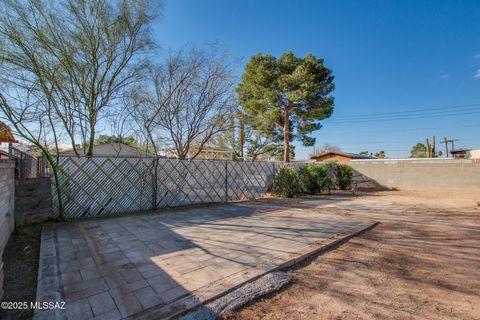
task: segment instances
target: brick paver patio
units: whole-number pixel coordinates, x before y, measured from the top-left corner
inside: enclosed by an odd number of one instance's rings
[[[337,234],[344,233],[366,226],[366,221],[357,221],[333,215],[315,213],[305,210],[274,207],[256,203],[243,203],[232,205],[213,205],[174,211],[167,213],[79,221],[74,223],[51,224],[43,227],[37,301],[66,301],[65,309],[45,309],[35,311],[35,319],[114,319],[135,318],[154,319],[167,318],[218,295],[248,280],[288,263],[320,246],[321,242]]]

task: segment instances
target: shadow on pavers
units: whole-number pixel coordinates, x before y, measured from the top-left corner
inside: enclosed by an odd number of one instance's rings
[[[334,250],[346,243],[351,239],[364,233],[376,227],[380,223],[376,222],[365,228],[330,243],[323,247],[318,251],[306,257],[297,263],[283,269],[285,272],[277,270],[266,274],[254,280],[241,285],[224,295],[198,307],[177,318],[180,320],[212,320],[217,319],[223,314],[234,311],[251,304],[261,297],[268,297],[287,287],[292,281],[286,272],[304,267],[309,264],[321,255]]]

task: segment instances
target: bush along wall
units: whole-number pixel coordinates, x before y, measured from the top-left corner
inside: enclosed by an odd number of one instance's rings
[[[277,173],[274,180],[274,184],[273,193],[283,197],[294,197],[304,195],[311,195],[323,192],[328,192],[337,187],[343,190],[347,189],[351,186],[352,176],[352,170],[348,165],[331,162],[325,162],[318,164],[307,164],[296,169],[292,167],[282,167]]]
[[[292,197],[301,195],[303,190],[301,181],[300,180],[300,176],[298,172],[295,168],[291,167],[282,167],[277,173],[274,179],[274,184],[273,193],[283,197]]]
[[[352,183],[353,170],[352,169],[349,165],[343,164],[337,164],[336,167],[336,179],[337,185],[341,190],[345,190],[350,188]]]

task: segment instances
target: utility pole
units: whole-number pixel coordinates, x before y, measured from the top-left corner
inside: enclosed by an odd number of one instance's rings
[[[443,138],[444,141],[441,141],[442,145],[443,143],[445,144],[446,152],[446,157],[449,158],[448,143],[448,141],[446,137]]]
[[[445,137],[442,139],[445,140],[440,142],[443,144],[445,144],[446,152],[446,157],[449,158],[449,154],[448,143],[451,143],[451,149],[452,151],[455,150],[454,147],[454,143],[455,141],[459,141],[459,139],[448,139]]]

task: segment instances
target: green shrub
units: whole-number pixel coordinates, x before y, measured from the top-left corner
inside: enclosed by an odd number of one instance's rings
[[[307,164],[299,169],[299,172],[302,189],[303,192],[309,194],[315,194],[324,191],[330,191],[334,186],[334,182],[329,174],[329,164]]]
[[[290,167],[284,167],[279,170],[274,179],[274,185],[273,192],[279,196],[290,197],[299,196],[302,192],[302,186],[301,186],[299,173],[294,168]]]
[[[337,184],[340,189],[345,190],[351,187],[352,181],[353,172],[352,168],[348,165],[344,164],[337,164],[337,169],[336,167],[337,172],[336,177],[337,175]]]

